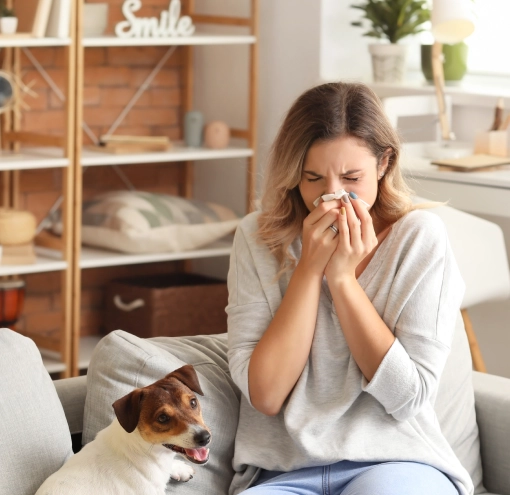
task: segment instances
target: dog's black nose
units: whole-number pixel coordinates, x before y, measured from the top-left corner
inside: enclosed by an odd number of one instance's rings
[[[195,434],[194,439],[197,444],[201,446],[205,446],[209,443],[211,438],[211,434],[207,431],[203,430]]]

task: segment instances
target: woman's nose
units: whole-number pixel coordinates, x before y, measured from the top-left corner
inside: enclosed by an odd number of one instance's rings
[[[327,188],[326,194],[332,194],[339,190],[343,188],[342,184],[340,180],[336,179],[337,180],[330,180],[326,185],[326,190]]]

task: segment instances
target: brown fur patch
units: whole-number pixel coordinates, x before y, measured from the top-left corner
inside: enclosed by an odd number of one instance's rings
[[[115,411],[120,422],[124,426],[123,421],[136,424],[143,439],[154,444],[174,444],[174,438],[185,435],[190,426],[196,426],[209,431],[203,420],[200,403],[194,392],[180,380],[180,373],[170,373],[162,379],[142,389],[137,389],[114,404]],[[131,406],[132,402],[131,397],[142,395],[135,412]],[[193,428],[190,432],[186,447],[192,447],[194,433]],[[185,372],[194,374],[193,368],[187,364]],[[196,401],[196,406],[192,407],[192,401]],[[162,418],[163,414],[169,419]]]

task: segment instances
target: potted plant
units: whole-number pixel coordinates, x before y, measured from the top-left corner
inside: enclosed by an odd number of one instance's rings
[[[12,34],[16,32],[18,21],[13,9],[7,7],[4,0],[2,0],[0,4],[0,32],[3,34]]]
[[[407,46],[398,43],[407,36],[417,34],[423,31],[423,24],[431,19],[427,0],[367,0],[362,3],[351,5],[352,8],[360,10],[364,13],[362,20],[350,23],[357,27],[364,27],[367,22],[371,27],[362,35],[386,41],[387,43],[370,44],[369,48],[372,58],[374,81],[379,82],[403,82],[407,52]]]

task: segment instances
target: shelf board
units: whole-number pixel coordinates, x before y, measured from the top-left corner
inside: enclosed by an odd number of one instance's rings
[[[178,45],[182,46],[199,45],[215,45],[252,44],[256,42],[256,37],[248,35],[224,35],[202,34],[198,34],[186,37],[142,38],[124,38],[113,36],[85,37],[82,42],[84,47],[101,47],[124,46],[171,46]]]
[[[128,254],[87,247],[82,247],[81,253],[80,266],[82,269],[91,268],[137,264],[190,259],[206,258],[231,255],[232,243],[225,241],[219,241],[204,248],[196,250],[174,253]]]
[[[44,248],[36,247],[36,262],[32,264],[22,265],[2,265],[0,262],[0,276],[15,275],[38,273],[56,271],[61,271],[67,269],[67,262],[62,259],[62,254],[57,251]]]
[[[173,148],[167,151],[161,152],[152,152],[117,154],[107,153],[85,148],[83,150],[81,163],[83,167],[93,166],[116,165],[121,165],[145,163],[159,163],[187,161],[237,158],[253,156],[253,150],[246,148],[237,148],[231,147],[223,149],[214,149],[186,147],[179,144],[174,144]]]
[[[70,163],[69,159],[64,157],[63,150],[59,148],[47,147],[40,148],[25,148],[18,152],[4,150],[0,150],[0,171],[7,170],[22,170],[46,168],[53,168],[68,167]]]
[[[0,33],[0,48],[9,47],[50,47],[67,46],[71,44],[71,38],[59,38],[45,37],[39,38],[33,37],[2,35]]]

